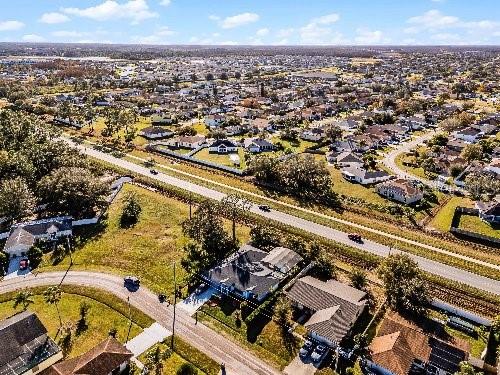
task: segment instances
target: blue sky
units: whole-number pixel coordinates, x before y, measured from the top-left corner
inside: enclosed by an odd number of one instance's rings
[[[500,0],[255,0],[1,0],[0,25],[0,41],[53,42],[81,42],[160,44],[261,44],[292,45],[411,44],[500,44]]]

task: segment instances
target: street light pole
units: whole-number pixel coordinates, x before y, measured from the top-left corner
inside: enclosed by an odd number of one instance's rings
[[[176,311],[176,306],[177,294],[176,275],[176,264],[177,263],[173,262],[173,267],[174,287],[174,297],[173,316],[172,330],[171,347],[172,351],[174,351],[174,339],[175,331]]]

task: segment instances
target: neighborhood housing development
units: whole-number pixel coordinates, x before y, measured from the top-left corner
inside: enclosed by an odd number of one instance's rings
[[[492,46],[414,47],[160,46],[32,43],[0,43],[0,375],[140,374],[394,374],[500,374],[500,48]]]

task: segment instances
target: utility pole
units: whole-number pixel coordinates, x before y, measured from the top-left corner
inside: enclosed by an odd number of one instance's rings
[[[174,298],[173,317],[172,329],[171,348],[173,352],[174,350],[174,339],[175,331],[176,311],[176,306],[177,294],[176,275],[176,264],[177,263],[173,262],[173,266],[174,286]]]
[[[190,190],[189,195],[189,218],[191,221],[192,217],[192,193]]]
[[[73,264],[72,249],[69,237],[68,235],[66,238],[70,257],[70,266],[74,265]]]
[[[128,342],[131,329],[132,325],[131,313],[130,296],[128,296],[127,299],[129,311],[129,326],[127,335],[126,342]]]

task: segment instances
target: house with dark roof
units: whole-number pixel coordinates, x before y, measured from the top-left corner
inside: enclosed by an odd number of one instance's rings
[[[309,318],[304,325],[307,330],[310,337],[332,347],[337,346],[350,332],[359,317],[366,308],[366,293],[335,280],[330,280],[324,282],[310,276],[306,276],[297,280],[285,293],[287,297],[295,307],[304,312]]]
[[[413,371],[434,368],[435,372],[443,375],[452,374],[458,371],[460,362],[468,360],[469,343],[449,336],[437,322],[427,321],[425,330],[414,323],[407,320],[393,312],[387,314],[369,348],[370,352],[368,363],[369,368],[383,374],[391,375],[406,375],[410,373],[426,373]]]
[[[494,200],[490,202],[485,202],[479,201],[475,203],[475,205],[479,212],[480,219],[490,224],[500,224],[500,202]]]
[[[158,126],[150,126],[152,127],[147,127],[142,129],[139,133],[139,135],[147,139],[160,139],[169,137],[175,134],[173,132],[168,129]]]
[[[116,375],[124,373],[129,367],[130,360],[134,354],[113,337],[108,337],[107,339],[83,355],[60,362],[53,365],[44,371],[43,375],[110,375],[108,374]]]
[[[72,235],[72,217],[66,216],[39,220],[12,225],[8,238],[4,246],[4,252],[11,256],[22,256],[26,254],[28,250],[32,247],[37,240],[54,240],[58,238],[65,237]]]
[[[245,149],[252,153],[269,152],[274,150],[274,145],[270,142],[264,139],[260,138],[247,138],[249,139],[245,139],[244,144]]]
[[[363,160],[358,156],[351,152],[347,151],[340,154],[335,158],[335,162],[338,166],[342,168],[351,167],[356,167],[361,168],[364,164]]]
[[[264,300],[268,294],[276,290],[280,284],[303,259],[302,257],[292,250],[282,247],[273,248],[269,253],[250,245],[243,245],[238,251],[226,259],[220,264],[205,272],[202,277],[220,292],[223,294],[234,294],[246,299],[253,300],[260,302]]]
[[[35,375],[62,359],[63,355],[61,350],[58,346],[48,335],[46,329],[35,313],[24,311],[4,320],[0,322],[0,375]]]
[[[478,141],[479,139],[483,137],[484,133],[480,130],[476,128],[471,127],[467,127],[467,128],[456,131],[451,134],[457,139],[463,140],[465,142],[470,143],[474,143]]]
[[[211,144],[209,146],[209,152],[224,154],[235,152],[237,152],[237,145],[231,141],[227,139],[219,139],[221,140],[216,140]]]

